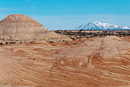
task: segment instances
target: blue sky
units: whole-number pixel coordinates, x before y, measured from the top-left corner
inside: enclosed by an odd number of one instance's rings
[[[7,15],[11,14],[15,14],[19,13],[30,16],[31,17],[35,19],[42,24],[47,28],[50,30],[55,29],[68,29],[79,26],[79,25],[87,23],[93,21],[98,21],[110,23],[119,25],[123,25],[130,26],[130,0],[0,0],[0,19],[2,19],[6,17]]]

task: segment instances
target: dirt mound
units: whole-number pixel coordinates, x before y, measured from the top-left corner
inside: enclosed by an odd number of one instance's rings
[[[42,38],[43,34],[47,32],[47,29],[39,23],[33,19],[27,16],[21,14],[17,14],[15,15],[10,15],[8,16],[0,22],[0,39],[9,40],[9,39],[14,40],[29,40],[44,39]]]
[[[6,17],[6,18],[1,21],[0,22],[0,39],[3,40],[8,40],[23,41],[27,41],[42,40],[62,40],[62,39],[64,40],[63,36],[61,36],[53,32],[48,31],[46,28],[35,20],[27,16],[20,14],[16,14],[14,15],[10,15]]]

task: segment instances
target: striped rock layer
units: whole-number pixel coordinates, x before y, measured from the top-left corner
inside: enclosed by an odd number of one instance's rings
[[[0,22],[0,39],[3,40],[16,40],[23,41],[36,40],[40,40],[51,38],[55,36],[59,37],[58,36],[57,34],[53,32],[49,32],[46,28],[35,20],[27,16],[20,14],[16,14],[14,15],[10,15],[6,17],[6,18],[1,21]]]

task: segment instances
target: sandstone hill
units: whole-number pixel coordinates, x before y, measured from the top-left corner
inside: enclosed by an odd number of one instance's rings
[[[42,40],[63,40],[70,39],[64,36],[61,36],[53,32],[49,31],[42,25],[33,19],[27,16],[20,14],[16,14],[14,15],[10,15],[6,17],[6,18],[1,21],[0,22],[0,40],[6,40],[21,41],[27,41]]]
[[[97,37],[86,40],[80,41],[73,41],[65,43],[50,43],[45,41],[43,42],[38,42],[19,44],[6,45],[2,45],[0,51],[0,84],[3,85],[19,86],[32,87],[130,87],[130,37],[126,37],[122,38],[114,36],[106,36],[108,37],[101,38]]]

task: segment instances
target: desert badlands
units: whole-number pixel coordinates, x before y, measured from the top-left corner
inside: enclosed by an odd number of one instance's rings
[[[10,15],[4,19],[0,23],[0,44],[1,42],[0,51],[0,87],[130,87],[130,36],[124,37],[113,36],[97,37],[93,37],[87,39],[83,38],[75,40],[71,40],[68,36],[58,34],[52,31],[49,31],[39,23],[33,19],[27,16],[20,14]],[[14,42],[13,44],[10,42]]]

